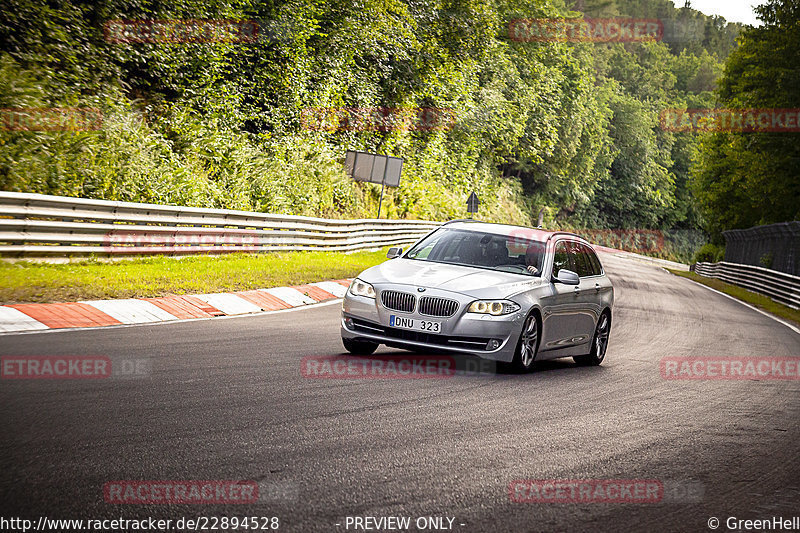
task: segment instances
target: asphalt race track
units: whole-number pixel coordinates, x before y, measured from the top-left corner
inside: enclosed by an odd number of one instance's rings
[[[800,356],[800,334],[741,304],[649,264],[602,253],[601,258],[615,285],[616,305],[608,354],[602,367],[578,367],[569,359],[541,365],[532,375],[457,375],[448,379],[308,379],[300,375],[302,357],[343,354],[338,331],[340,305],[319,305],[291,312],[157,325],[0,336],[0,355],[106,355],[113,359],[148,360],[146,376],[91,380],[3,380],[0,384],[2,423],[0,484],[3,516],[65,518],[278,516],[281,531],[346,531],[347,516],[443,516],[454,518],[453,531],[709,531],[708,518],[728,519],[800,516],[800,380],[665,380],[658,364],[666,356]],[[105,503],[102,486],[112,480],[231,480],[256,480],[262,489],[260,503],[241,505],[145,505]],[[509,497],[509,483],[523,479],[656,479],[671,487],[691,487],[654,503],[516,503]],[[383,347],[377,354],[409,354]]]

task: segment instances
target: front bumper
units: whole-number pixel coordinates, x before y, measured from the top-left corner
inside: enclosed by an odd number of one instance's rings
[[[393,347],[434,350],[442,350],[476,356],[486,359],[509,362],[513,359],[525,314],[525,309],[507,315],[495,316],[465,312],[467,308],[475,299],[464,295],[442,291],[431,290],[425,295],[445,297],[459,301],[459,307],[455,314],[449,318],[424,316],[415,312],[407,313],[391,310],[384,307],[379,298],[373,299],[353,295],[348,292],[343,300],[342,307],[341,334],[343,338],[368,340]],[[390,314],[420,320],[435,320],[442,322],[442,331],[436,334],[403,329],[389,326]],[[393,290],[404,290],[404,288],[393,286]],[[491,341],[496,341],[500,344],[495,347]]]

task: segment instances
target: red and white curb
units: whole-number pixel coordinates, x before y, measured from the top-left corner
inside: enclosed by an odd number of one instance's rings
[[[239,315],[261,312],[283,310],[343,297],[351,280],[343,279],[289,287],[280,287],[236,292],[153,298],[110,300],[98,300],[68,303],[0,305],[0,334],[6,333],[67,328],[99,327],[104,326],[137,324]]]

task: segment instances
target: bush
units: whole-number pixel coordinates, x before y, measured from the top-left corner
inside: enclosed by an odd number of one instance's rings
[[[713,263],[722,261],[724,258],[724,247],[715,245],[711,243],[707,243],[700,248],[695,255],[695,262],[709,262]]]
[[[227,128],[217,116],[199,116],[187,104],[162,105],[156,113],[129,99],[120,90],[109,87],[103,94],[62,99],[53,97],[45,82],[53,72],[26,70],[5,54],[0,59],[0,108],[49,107],[90,107],[102,110],[103,121],[99,129],[84,131],[0,131],[0,190],[111,200],[211,208],[233,209],[334,218],[375,218],[381,187],[353,181],[345,175],[342,162],[344,151],[312,133],[270,138]],[[473,189],[483,201],[478,218],[498,222],[530,224],[529,208],[518,181],[501,179],[496,171],[471,159],[467,151],[447,150],[443,138],[432,135],[392,147],[391,152],[406,158],[400,188],[386,188],[381,218],[444,220],[466,216],[465,200]],[[455,170],[446,165],[449,160],[461,161]]]

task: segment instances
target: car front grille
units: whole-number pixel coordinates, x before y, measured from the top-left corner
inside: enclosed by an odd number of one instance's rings
[[[422,297],[419,302],[419,314],[438,317],[450,317],[458,310],[458,301],[443,298],[433,297]]]
[[[404,312],[413,312],[416,298],[413,294],[395,291],[381,291],[381,301],[386,308],[389,309]]]

